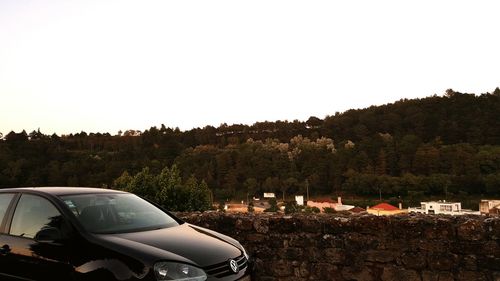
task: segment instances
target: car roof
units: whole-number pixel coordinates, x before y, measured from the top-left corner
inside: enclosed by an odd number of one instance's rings
[[[0,192],[21,192],[26,191],[30,192],[50,194],[55,196],[68,195],[84,194],[107,193],[125,193],[124,191],[120,191],[116,190],[100,188],[80,187],[24,187],[20,188],[10,188],[0,189]]]

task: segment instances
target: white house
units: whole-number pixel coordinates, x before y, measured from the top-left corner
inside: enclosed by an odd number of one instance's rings
[[[264,193],[263,196],[265,198],[276,198],[275,193]]]
[[[304,206],[304,196],[300,195],[299,196],[295,196],[295,201],[296,201],[298,206]]]
[[[324,208],[330,208],[335,210],[336,211],[347,211],[354,208],[356,206],[350,205],[344,205],[341,200],[341,197],[337,197],[337,201],[333,201],[333,200],[329,198],[317,199],[314,201],[307,201],[307,206],[312,207],[316,207],[322,211],[320,212],[324,212]]]
[[[500,200],[481,200],[479,205],[479,209],[481,214],[489,214],[493,213],[496,214],[500,214]]]
[[[461,202],[447,202],[444,200],[442,201],[437,201],[421,202],[421,207],[408,208],[408,212],[411,213],[436,214],[458,215],[462,215],[471,214],[478,215],[481,213],[478,211],[467,210],[461,208]]]

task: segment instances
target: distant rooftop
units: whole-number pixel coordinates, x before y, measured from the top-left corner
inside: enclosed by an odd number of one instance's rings
[[[453,202],[449,201],[449,202],[445,200],[440,200],[438,201],[430,201],[420,202],[423,203],[431,203],[446,204],[456,204],[461,202]]]
[[[391,211],[398,210],[400,209],[387,203],[380,203],[370,208],[371,209],[378,210]]]

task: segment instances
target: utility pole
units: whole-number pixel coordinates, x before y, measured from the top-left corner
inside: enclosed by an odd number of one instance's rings
[[[307,199],[305,200],[309,201],[309,183],[307,179],[305,180],[306,192],[306,197]]]

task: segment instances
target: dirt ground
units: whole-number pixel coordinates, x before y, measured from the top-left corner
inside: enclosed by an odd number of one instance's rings
[[[248,209],[248,208],[246,204],[228,204],[228,209],[225,211],[230,212],[236,212],[247,213]],[[265,208],[254,206],[254,212],[259,213],[264,211],[265,209]]]

